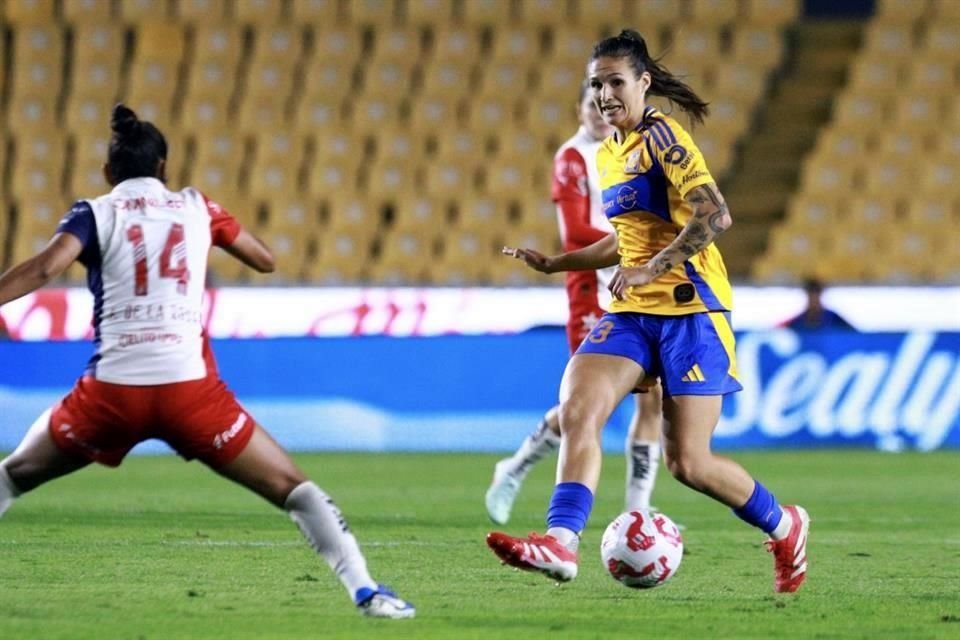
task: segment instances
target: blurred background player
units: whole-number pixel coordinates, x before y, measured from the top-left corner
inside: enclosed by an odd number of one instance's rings
[[[710,441],[720,416],[723,395],[739,391],[730,318],[732,297],[724,263],[713,240],[733,224],[730,212],[695,142],[677,122],[646,103],[647,93],[667,98],[700,123],[708,112],[706,103],[688,86],[652,59],[640,33],[627,30],[596,44],[588,66],[589,85],[603,117],[617,131],[601,145],[597,158],[605,212],[617,232],[584,249],[549,258],[528,248],[514,254],[542,272],[596,269],[619,264],[609,286],[615,301],[568,363],[561,385],[561,443],[556,486],[547,512],[547,534],[519,538],[495,531],[487,536],[488,544],[503,562],[565,581],[577,577],[579,537],[589,517],[602,463],[600,431],[619,402],[647,375],[660,377],[663,388],[665,419],[663,437],[666,464],[676,479],[732,508],[737,516],[771,536],[767,547],[774,553],[774,591],[794,592],[805,579],[808,516],[800,506],[781,507],[774,496],[738,464],[711,451]]]
[[[357,542],[331,498],[305,476],[288,455],[240,405],[221,380],[200,319],[209,249],[216,244],[259,273],[274,271],[274,259],[269,249],[243,227],[226,211],[192,187],[175,193],[165,188],[166,140],[158,129],[121,104],[115,106],[111,120],[112,133],[104,176],[114,190],[100,197],[76,202],[45,249],[0,276],[0,306],[38,289],[67,269],[76,259],[87,268],[89,287],[95,298],[95,353],[73,390],[34,423],[17,449],[0,464],[0,515],[23,493],[95,462],[114,467],[141,441],[159,437],[187,460],[197,458],[219,474],[242,485],[289,513],[310,543],[327,561],[363,615],[405,619],[414,616],[415,608],[372,579]]]
[[[799,331],[833,330],[852,330],[853,326],[839,314],[823,305],[822,296],[824,288],[823,282],[816,278],[806,278],[803,283],[803,289],[807,298],[806,308],[801,313],[784,323],[785,327]]]
[[[612,233],[614,229],[602,213],[599,180],[595,159],[601,142],[614,131],[602,118],[584,82],[581,87],[577,111],[580,127],[576,134],[563,144],[555,155],[552,182],[552,199],[556,203],[563,247],[568,252],[584,248]],[[661,387],[655,380],[643,385],[636,395],[636,408],[631,421],[625,448],[627,469],[625,503],[626,509],[649,508],[660,456],[659,438],[662,410]],[[560,441],[559,406],[547,411],[537,430],[528,436],[513,455],[498,462],[495,467],[493,480],[485,496],[486,509],[491,520],[498,524],[507,524],[515,500],[526,476],[537,462],[558,448]],[[566,275],[566,288],[569,305],[569,314],[566,328],[570,352],[574,352],[602,315],[610,297],[607,286],[613,274],[613,267],[595,271],[569,271]]]

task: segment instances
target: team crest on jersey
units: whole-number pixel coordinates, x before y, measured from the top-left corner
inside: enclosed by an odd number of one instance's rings
[[[632,152],[627,159],[624,168],[624,173],[631,174],[636,174],[641,173],[642,149],[639,149]]]

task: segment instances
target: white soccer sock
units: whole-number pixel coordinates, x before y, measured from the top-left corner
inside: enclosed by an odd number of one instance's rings
[[[560,436],[554,433],[547,425],[545,418],[536,431],[525,438],[523,442],[516,452],[506,462],[507,472],[511,475],[520,480],[524,479],[534,465],[544,457],[557,449],[560,444]]]
[[[13,483],[9,476],[4,465],[0,464],[0,518],[4,514],[7,509],[11,506],[13,502],[21,493]]]
[[[654,488],[661,452],[660,443],[656,441],[633,441],[626,444],[626,492],[625,497],[626,511],[640,508],[645,509],[650,507],[652,493]]]
[[[378,585],[368,572],[365,559],[354,536],[347,525],[341,513],[330,497],[311,481],[306,481],[296,487],[287,497],[284,507],[315,550],[321,554],[347,590],[352,599],[360,588],[377,589]]]
[[[547,530],[546,535],[553,536],[558,542],[574,552],[578,550],[580,539],[578,533],[564,527],[552,527]]]
[[[785,538],[790,532],[793,522],[790,512],[784,509],[781,509],[782,513],[781,519],[778,525],[770,534],[771,538],[775,540],[780,540]]]

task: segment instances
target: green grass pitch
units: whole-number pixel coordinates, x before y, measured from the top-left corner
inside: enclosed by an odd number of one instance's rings
[[[297,459],[312,478],[336,498],[362,543],[375,576],[418,605],[417,620],[369,620],[359,617],[328,569],[310,550],[284,514],[202,468],[167,456],[130,458],[118,471],[92,467],[26,495],[0,521],[0,639],[14,639],[339,638],[599,638],[824,638],[960,638],[960,453],[892,455],[865,451],[751,452],[734,456],[785,500],[804,504],[812,516],[809,577],[800,594],[773,596],[771,559],[762,546],[762,535],[739,522],[724,508],[684,488],[661,470],[655,502],[685,527],[686,556],[677,577],[660,589],[632,592],[607,577],[599,561],[599,539],[607,522],[621,510],[623,460],[608,456],[593,516],[582,543],[580,578],[560,587],[543,578],[501,567],[483,543],[490,526],[483,511],[483,497],[495,457],[482,455],[346,454],[300,455]],[[542,463],[529,478],[507,530],[518,534],[540,529],[552,481],[553,461]]]

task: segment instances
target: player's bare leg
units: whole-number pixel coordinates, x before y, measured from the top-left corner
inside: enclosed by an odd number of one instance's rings
[[[775,592],[791,592],[799,588],[806,575],[806,543],[810,520],[802,507],[790,506],[780,507],[773,495],[762,485],[753,479],[745,469],[731,459],[713,454],[710,448],[710,440],[720,417],[722,396],[676,396],[664,400],[665,415],[664,434],[665,460],[669,470],[679,481],[731,507],[738,517],[768,533],[771,538],[768,546],[775,556]]]
[[[488,534],[487,543],[503,562],[522,569],[538,571],[561,581],[572,580],[577,574],[577,550],[580,534],[590,514],[602,463],[600,436],[603,427],[616,406],[641,378],[644,370],[635,362],[624,357],[594,354],[577,354],[568,363],[561,386],[560,422],[562,437],[557,472],[557,482],[547,515],[548,528],[546,536],[532,535],[524,539],[499,532]]]
[[[514,502],[527,475],[536,463],[556,450],[560,443],[559,404],[547,411],[536,431],[527,436],[514,454],[496,463],[492,481],[485,495],[485,504],[488,515],[493,522],[503,525],[508,522]]]
[[[365,559],[354,536],[333,500],[315,484],[308,480],[283,448],[258,424],[249,442],[237,458],[216,471],[222,475],[250,489],[275,505],[286,510],[315,550],[322,555],[348,592],[362,613],[374,617],[405,618],[414,617],[415,607],[396,596],[392,591],[376,582],[369,574]]]
[[[78,458],[61,450],[55,443],[49,433],[50,412],[49,408],[36,420],[14,452],[0,463],[0,517],[7,510],[18,496],[56,478],[69,474],[88,465],[89,461]]]
[[[642,385],[643,390],[635,395],[635,410],[625,444],[626,464],[626,478],[625,507],[627,511],[640,508],[647,509],[651,507],[651,498],[655,484],[661,454],[660,437],[663,423],[662,412],[662,386],[653,378],[653,384]]]

